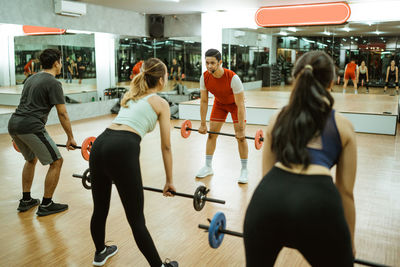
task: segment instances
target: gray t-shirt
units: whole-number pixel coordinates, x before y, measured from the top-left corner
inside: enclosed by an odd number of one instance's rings
[[[26,81],[24,85],[19,105],[16,110],[12,115],[9,121],[8,128],[10,134],[25,134],[43,131],[50,111],[53,106],[57,104],[63,104],[65,103],[63,91],[61,83],[51,74],[44,72],[40,72],[30,77]]]

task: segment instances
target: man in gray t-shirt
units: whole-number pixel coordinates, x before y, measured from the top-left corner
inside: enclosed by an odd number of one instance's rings
[[[61,84],[54,76],[60,74],[62,66],[61,59],[61,54],[59,50],[51,49],[45,49],[40,56],[40,61],[43,67],[44,71],[31,76],[25,82],[19,105],[11,117],[8,124],[8,130],[14,142],[26,160],[22,174],[22,181],[23,197],[20,201],[18,209],[20,212],[26,211],[40,203],[39,199],[35,199],[31,198],[30,192],[36,164],[38,159],[44,165],[50,164],[48,172],[46,176],[44,196],[41,204],[38,209],[37,214],[43,216],[67,210],[69,205],[56,203],[52,202],[52,197],[58,182],[63,161],[60,153],[55,143],[48,134],[45,127],[49,113],[53,106],[56,106],[57,111],[60,122],[68,138],[66,144],[68,150],[77,145],[74,139],[68,114],[66,110],[63,91]]]

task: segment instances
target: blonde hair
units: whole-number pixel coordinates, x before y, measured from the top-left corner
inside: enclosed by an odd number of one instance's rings
[[[164,79],[166,71],[166,67],[164,63],[160,59],[156,58],[150,58],[144,62],[142,66],[139,74],[135,76],[131,83],[129,91],[125,93],[124,97],[121,101],[121,106],[127,108],[127,102],[130,100],[136,101],[142,96],[146,94],[148,90],[156,87],[160,79],[160,78]]]

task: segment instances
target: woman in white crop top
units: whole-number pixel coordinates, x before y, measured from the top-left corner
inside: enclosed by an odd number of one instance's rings
[[[145,224],[143,209],[143,203],[144,199],[139,157],[140,157],[140,142],[146,133],[153,130],[158,120],[160,126],[161,148],[166,176],[166,182],[164,186],[164,196],[173,196],[169,191],[177,191],[173,185],[172,172],[172,159],[170,137],[170,113],[169,104],[155,93],[163,89],[168,80],[167,69],[164,63],[158,59],[152,58],[144,62],[141,71],[132,81],[130,90],[125,94],[121,102],[121,110],[110,126],[97,138],[93,144],[89,161],[94,208],[91,220],[91,235],[96,248],[93,264],[97,266],[102,266],[106,260],[118,251],[115,245],[105,246],[105,226],[110,204],[112,182],[117,189],[137,245],[141,252],[145,257],[150,266],[156,266],[175,267],[179,265],[176,261],[168,261],[162,262],[155,245]]]
[[[357,68],[357,76],[358,86],[359,88],[363,86],[364,84],[366,87],[366,93],[369,93],[369,89],[368,84],[369,80],[368,73],[368,68],[367,68],[364,60],[363,59],[359,68]]]

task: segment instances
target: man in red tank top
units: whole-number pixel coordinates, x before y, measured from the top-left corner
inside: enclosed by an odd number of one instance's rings
[[[130,76],[131,81],[136,75],[140,73],[140,70],[142,66],[143,62],[143,60],[139,60],[134,66],[132,70],[132,74]]]
[[[353,83],[355,92],[356,95],[357,93],[357,86],[356,71],[358,67],[353,58],[351,61],[351,62],[346,65],[345,70],[344,78],[343,93],[345,93],[347,88],[348,80],[351,79]]]
[[[210,118],[210,131],[219,132],[225,121],[229,112],[234,123],[234,128],[239,150],[241,161],[241,173],[238,182],[244,184],[248,182],[247,173],[248,145],[245,136],[246,112],[244,102],[244,89],[239,77],[232,71],[222,67],[221,53],[215,49],[209,49],[205,55],[207,71],[203,73],[200,79],[201,102],[200,106],[201,124],[198,132],[202,134],[207,134],[207,128],[206,119],[208,107],[208,91],[214,95],[214,102]],[[212,158],[215,150],[217,135],[213,134],[209,134],[206,146],[206,164],[198,173],[195,177],[202,178],[213,174],[212,164]]]

